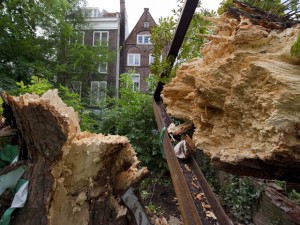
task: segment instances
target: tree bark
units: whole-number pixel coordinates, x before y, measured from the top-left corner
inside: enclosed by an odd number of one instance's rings
[[[146,168],[138,169],[138,159],[127,138],[119,136],[107,136],[85,132],[80,132],[79,120],[77,115],[72,108],[66,106],[58,96],[56,90],[47,92],[42,96],[26,94],[18,97],[4,95],[5,102],[12,112],[18,130],[25,143],[25,148],[28,152],[27,167],[25,178],[29,180],[28,196],[25,206],[16,212],[12,225],[39,225],[58,224],[68,225],[125,224],[131,224],[127,210],[120,201],[120,195],[130,186],[138,182],[147,172]]]

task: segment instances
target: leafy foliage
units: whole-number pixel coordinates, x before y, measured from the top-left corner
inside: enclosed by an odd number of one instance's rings
[[[158,170],[162,169],[165,163],[162,157],[159,145],[159,136],[156,129],[156,125],[152,109],[152,97],[149,95],[134,91],[130,74],[122,74],[121,77],[120,98],[109,98],[106,102],[102,104],[100,109],[101,111],[98,117],[100,119],[99,123],[98,132],[106,134],[112,134],[125,135],[130,141],[143,164],[148,166],[149,169]]]
[[[223,0],[223,2],[221,2],[220,6],[217,11],[218,14],[221,15],[225,12],[226,12],[227,8],[230,6],[232,6],[233,2],[233,0]]]
[[[270,218],[268,221],[267,225],[281,225],[282,223],[281,219],[277,218]]]
[[[98,126],[97,125],[98,121],[95,120],[97,119],[93,113],[89,114],[85,103],[82,98],[80,98],[79,94],[78,94],[74,92],[68,88],[60,84],[59,89],[59,95],[65,103],[69,106],[73,107],[73,109],[79,113],[81,130],[85,130],[87,131],[94,132],[98,130],[94,128]]]
[[[248,178],[239,177],[237,176],[229,175],[228,179],[226,182],[226,186],[221,191],[221,198],[222,204],[226,205],[235,218],[241,223],[249,224],[252,220],[252,216],[253,208],[257,199],[260,195],[260,190],[255,189],[251,183]]]
[[[1,3],[0,10],[0,36],[1,34],[0,55],[1,63],[0,70],[1,74],[8,76],[18,81],[23,80],[24,82],[29,80],[32,75],[42,74],[46,76],[54,75],[53,74],[50,67],[51,64],[49,59],[53,54],[53,50],[58,42],[58,38],[61,33],[71,29],[60,29],[70,27],[72,26],[66,21],[66,17],[72,10],[70,9],[76,5],[80,4],[79,0],[73,0],[69,1],[61,0],[55,0],[50,2],[46,0],[34,1],[24,0],[26,1],[14,0],[9,0]]]
[[[80,96],[76,93],[69,91],[71,90],[66,87],[61,85],[59,87],[59,94],[60,96],[67,105],[73,107],[75,111],[82,112],[82,111],[84,108],[80,100]]]
[[[294,56],[300,57],[300,32],[299,35],[296,42],[295,42],[291,48],[291,55]]]
[[[111,52],[107,46],[98,45],[94,47],[88,46],[82,44],[82,30],[88,29],[82,9],[85,5],[85,0],[54,0],[50,1],[46,0],[33,1],[29,0],[9,0],[1,2],[0,7],[0,87],[4,90],[10,90],[16,87],[14,83],[23,81],[25,83],[30,82],[31,76],[43,77],[49,80],[56,80],[61,84],[66,86],[71,81],[81,81],[85,86],[89,77],[93,74],[98,74],[98,68],[100,63],[110,63],[115,54]]]
[[[97,46],[90,46],[78,43],[68,43],[68,39],[61,42],[62,47],[58,49],[58,58],[56,62],[54,62],[55,66],[54,71],[58,78],[58,82],[66,86],[70,81],[83,81],[83,85],[87,79],[93,74],[98,74],[98,68],[100,63],[109,63],[113,61],[114,53],[109,50],[108,46],[101,45],[99,42]]]
[[[94,127],[96,123],[95,119],[89,116],[91,115],[86,114],[86,110],[85,106],[80,97],[77,93],[72,92],[71,90],[66,87],[62,85],[60,85],[58,91],[59,89],[59,95],[65,103],[69,106],[73,107],[75,111],[79,112],[81,129],[83,130],[94,131]],[[52,84],[46,79],[44,78],[39,78],[35,76],[31,76],[31,82],[25,85],[23,81],[17,83],[19,87],[18,91],[16,92],[22,94],[27,93],[34,93],[40,95],[53,88]],[[2,107],[0,111],[1,112]],[[12,91],[15,92],[17,91]]]
[[[48,90],[52,88],[52,86],[47,79],[36,77],[38,76],[33,76],[32,75],[30,84],[26,85],[25,85],[23,81],[17,82],[17,84],[19,87],[19,91],[21,94],[28,93],[33,93],[39,95],[43,94],[44,93]]]
[[[176,23],[174,19],[174,17],[167,17],[165,18],[160,18],[159,21],[159,25],[153,28],[151,32],[151,42],[153,43],[154,47],[153,52],[152,54],[154,58],[154,62],[151,66],[151,73],[158,77],[162,72],[166,70],[170,70],[170,63],[168,59],[166,57],[166,53],[167,49],[170,45],[171,44],[175,29],[176,29]]]
[[[292,189],[288,194],[288,198],[294,201],[299,205],[300,205],[300,193],[298,192],[294,189]]]
[[[176,60],[177,65],[173,67],[173,69],[170,68],[170,61],[175,59],[166,59],[166,52],[172,41],[173,36],[184,4],[184,0],[177,0],[178,4],[178,9],[174,9],[173,12],[174,16],[165,18],[159,18],[159,25],[153,28],[151,32],[151,42],[155,45],[153,53],[154,58],[154,62],[151,67],[151,73],[159,76],[163,72],[168,71],[166,72],[172,76],[170,77],[174,76],[175,72],[178,67],[178,65],[193,58],[197,57],[201,57],[200,48],[205,42],[204,38],[197,37],[198,34],[205,34],[210,32],[210,30],[206,28],[210,23],[204,19],[203,20],[203,16],[210,16],[215,15],[215,12],[211,11],[201,8],[200,3],[198,6],[198,11],[194,15],[185,37],[184,41],[177,57]],[[164,56],[162,60],[160,56]]]
[[[214,193],[219,194],[221,189],[220,184],[219,184],[215,169],[212,166],[210,162],[210,158],[202,152],[197,150],[196,157],[197,162],[207,181],[214,192]]]

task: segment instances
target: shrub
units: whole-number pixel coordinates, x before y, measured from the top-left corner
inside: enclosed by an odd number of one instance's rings
[[[159,146],[159,135],[156,129],[156,124],[152,108],[152,97],[149,95],[134,90],[130,74],[122,74],[121,77],[120,98],[110,98],[106,100],[105,108],[103,104],[100,110],[99,121],[99,132],[106,134],[117,134],[126,136],[130,141],[138,155],[139,158],[142,162],[142,164],[153,170],[161,170],[164,166],[166,164],[162,157],[161,150]]]

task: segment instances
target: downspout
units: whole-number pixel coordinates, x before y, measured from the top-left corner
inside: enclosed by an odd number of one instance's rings
[[[118,21],[118,32],[117,49],[117,59],[116,76],[116,90],[115,97],[118,98],[119,96],[119,86],[120,70],[120,50],[121,52],[120,45],[120,27],[121,25],[120,14],[118,14],[117,23]]]

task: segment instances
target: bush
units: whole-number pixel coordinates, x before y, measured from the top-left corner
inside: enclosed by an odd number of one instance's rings
[[[222,204],[229,208],[230,211],[233,215],[240,223],[249,224],[252,220],[252,216],[253,208],[257,199],[260,195],[260,190],[255,189],[251,183],[248,178],[229,175],[226,185],[221,191],[221,198]]]
[[[106,100],[105,108],[102,104],[99,117],[99,132],[106,134],[117,134],[126,136],[130,141],[138,155],[139,158],[142,162],[142,164],[153,170],[161,170],[166,163],[162,157],[161,150],[159,146],[159,135],[156,129],[156,124],[152,108],[152,98],[150,95],[144,94],[138,91],[136,93],[133,89],[133,85],[129,74],[123,74],[121,77],[120,98],[111,98]]]

